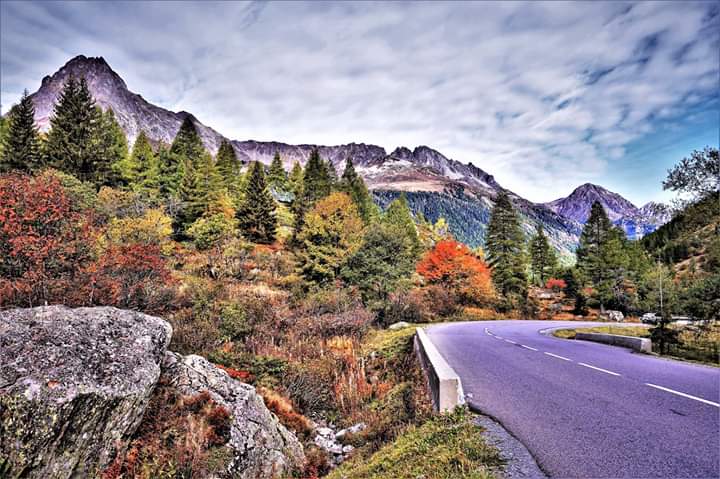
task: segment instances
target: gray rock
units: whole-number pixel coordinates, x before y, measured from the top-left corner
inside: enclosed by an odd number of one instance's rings
[[[111,462],[115,455],[123,452],[131,435],[136,430],[160,373],[160,364],[172,333],[170,325],[160,319],[143,314],[109,307],[70,309],[62,306],[0,311],[0,457],[6,458],[7,475],[44,479],[94,477]]]
[[[183,394],[194,395],[207,390],[215,402],[227,408],[233,418],[228,446],[233,449],[233,457],[227,469],[230,476],[240,478],[274,478],[287,477],[302,467],[305,459],[302,447],[295,436],[280,424],[276,416],[271,413],[253,387],[230,378],[226,372],[215,366],[202,357],[194,355],[183,356],[167,351],[163,363],[163,376]]]

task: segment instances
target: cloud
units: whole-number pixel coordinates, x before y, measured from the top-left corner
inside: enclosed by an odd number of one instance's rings
[[[169,109],[193,111],[200,120],[233,138],[328,144],[363,141],[387,147],[426,144],[460,161],[471,161],[496,176],[500,182],[530,199],[544,201],[565,194],[580,182],[606,180],[623,168],[628,146],[652,132],[658,120],[683,122],[683,113],[707,101],[718,89],[718,10],[716,4],[683,2],[411,3],[339,3],[136,2],[120,3],[96,2],[1,3],[2,105],[15,100],[22,88],[36,89],[40,79],[76,54],[103,55],[133,91]]]

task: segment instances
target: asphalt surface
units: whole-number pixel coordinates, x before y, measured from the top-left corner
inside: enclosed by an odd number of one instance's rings
[[[548,328],[581,326],[586,323],[535,321],[489,321],[438,325],[428,329],[428,335],[448,362],[460,376],[471,407],[494,418],[526,446],[544,472],[556,478],[640,478],[651,477],[674,478],[720,478],[720,369],[634,353],[627,349],[584,341],[564,340],[539,332]]]

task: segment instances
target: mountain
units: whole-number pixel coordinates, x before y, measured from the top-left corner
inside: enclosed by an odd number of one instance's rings
[[[639,239],[666,223],[670,218],[670,212],[668,207],[662,203],[651,202],[639,208],[617,193],[612,192],[598,185],[587,183],[578,187],[568,196],[545,204],[549,209],[562,216],[582,224],[586,222],[589,216],[592,204],[597,201],[602,205],[611,221],[616,225],[621,227],[630,239]]]
[[[567,197],[545,204],[535,204],[504,188],[489,174],[477,166],[447,158],[441,153],[427,146],[418,146],[413,149],[399,147],[388,154],[383,147],[361,143],[332,146],[306,144],[292,145],[279,142],[242,141],[232,140],[232,145],[242,163],[257,161],[269,164],[277,151],[288,169],[297,161],[304,165],[314,148],[341,173],[347,158],[352,158],[358,171],[364,178],[379,204],[384,205],[402,191],[406,192],[411,208],[433,222],[441,216],[447,219],[456,238],[473,246],[481,245],[494,199],[500,191],[506,191],[521,213],[525,230],[530,234],[538,223],[543,224],[553,245],[567,258],[571,258],[591,203],[597,199],[604,205],[614,222],[624,220],[628,231],[647,231],[645,213],[620,196],[595,185],[583,185]],[[40,88],[31,97],[36,107],[36,122],[42,130],[47,131],[55,102],[64,83],[70,77],[84,77],[93,96],[101,108],[113,110],[130,143],[134,142],[140,131],[144,131],[154,143],[171,143],[185,117],[191,118],[208,150],[214,154],[225,137],[187,112],[174,112],[149,103],[141,95],[131,92],[123,80],[102,57],[91,58],[80,55],[70,60],[54,74],[43,78]]]
[[[191,118],[206,147],[214,154],[217,150],[223,137],[217,132],[201,123],[188,112],[173,112],[149,103],[140,95],[129,91],[124,81],[107,63],[102,57],[93,58],[80,55],[70,60],[54,74],[43,78],[39,90],[31,95],[35,108],[36,123],[43,132],[48,130],[55,103],[64,84],[71,76],[78,79],[84,77],[95,100],[104,109],[111,108],[114,112],[118,122],[125,132],[130,143],[134,143],[141,130],[145,131],[149,138],[157,142],[171,143],[186,116]]]

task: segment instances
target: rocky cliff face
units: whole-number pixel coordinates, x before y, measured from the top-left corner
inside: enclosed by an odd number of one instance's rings
[[[90,58],[80,55],[70,60],[54,74],[43,78],[40,88],[31,95],[36,111],[36,122],[42,131],[49,129],[55,103],[64,84],[70,77],[80,78],[84,77],[92,94],[98,105],[105,109],[111,108],[115,114],[131,145],[142,130],[155,142],[171,143],[185,117],[190,116],[194,123],[206,147],[212,152],[216,152],[223,138],[219,133],[201,123],[188,112],[173,112],[149,103],[140,95],[130,91],[123,80],[106,62],[102,57]]]
[[[226,407],[232,417],[231,438],[226,447],[230,449],[232,460],[226,465],[223,477],[264,478],[286,477],[302,467],[304,459],[302,448],[295,437],[279,424],[252,387],[238,382],[205,360],[196,356],[183,357],[166,351],[172,332],[170,325],[161,319],[135,312],[106,307],[71,309],[61,306],[0,311],[0,476],[46,479],[99,477],[117,456],[122,454],[143,417],[147,404],[161,374],[183,394],[193,394],[207,390],[218,403]]]

